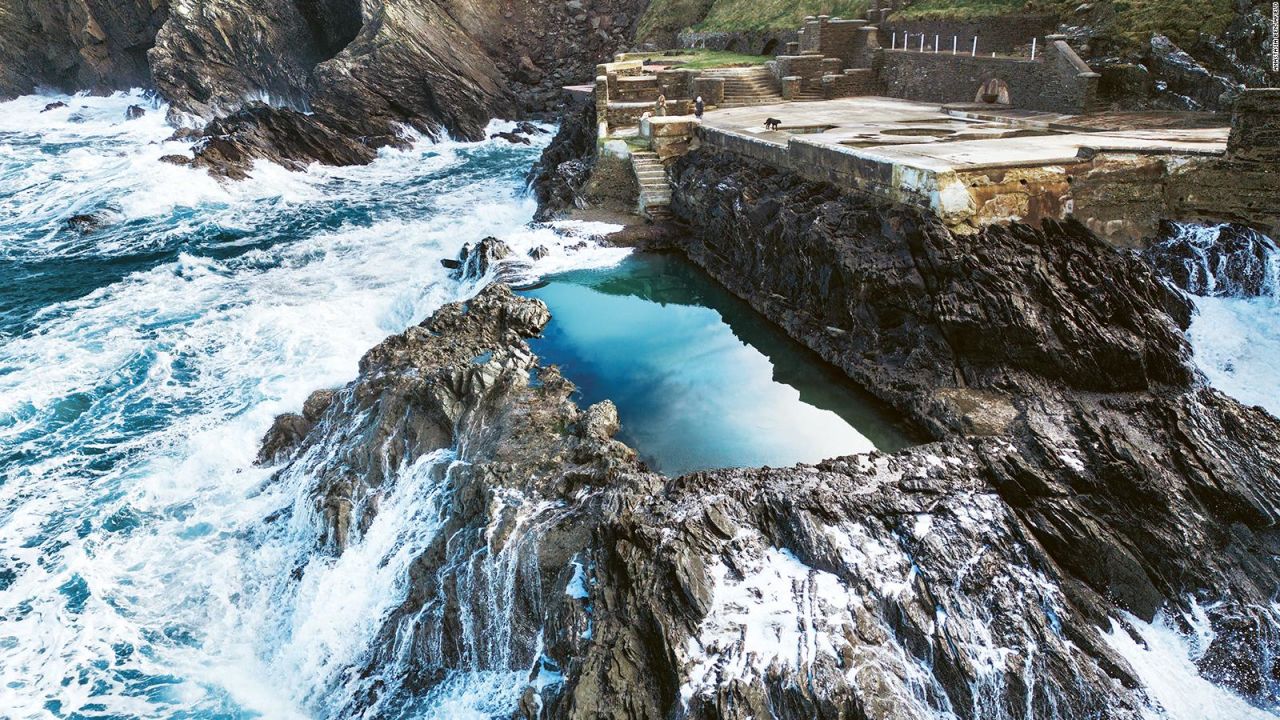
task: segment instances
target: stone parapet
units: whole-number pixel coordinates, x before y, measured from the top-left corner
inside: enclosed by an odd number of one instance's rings
[[[694,82],[694,91],[695,97],[700,96],[702,97],[706,106],[717,106],[723,103],[725,82],[724,78],[710,77],[697,77]]]
[[[1005,16],[985,17],[979,20],[965,21],[938,20],[934,21],[894,21],[886,19],[879,21],[877,26],[885,43],[902,49],[904,32],[910,40],[908,47],[915,48],[922,34],[926,39],[926,46],[933,48],[935,35],[942,52],[950,52],[955,37],[955,45],[960,52],[971,51],[973,38],[977,36],[979,53],[988,55],[992,52],[1006,54],[1019,51],[1030,44],[1033,38],[1042,38],[1055,30],[1058,20],[1051,14],[1018,14]],[[889,40],[896,37],[896,41]]]
[[[980,86],[991,80],[1002,81],[1007,87],[1011,105],[1018,108],[1065,113],[1081,113],[1096,108],[1098,74],[1091,71],[1066,43],[1051,36],[1043,55],[1038,59],[957,55],[906,50],[881,50],[876,65],[886,93],[892,97],[928,102],[949,103],[975,102]]]

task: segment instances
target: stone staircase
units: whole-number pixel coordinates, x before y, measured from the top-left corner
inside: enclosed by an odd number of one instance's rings
[[[812,87],[818,83],[810,81],[797,93],[793,96],[792,101],[797,102],[821,101],[826,99],[822,89],[819,87]]]
[[[671,198],[671,190],[664,167],[656,153],[648,151],[633,151],[631,155],[632,165],[639,188],[638,209],[641,215],[656,220],[670,217],[669,207]]]
[[[702,76],[720,78],[724,79],[724,98],[719,107],[724,108],[777,103],[782,101],[779,83],[768,68],[763,66],[757,66],[746,68],[714,68],[703,71]]]

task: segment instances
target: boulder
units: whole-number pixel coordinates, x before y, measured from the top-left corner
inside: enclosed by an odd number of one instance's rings
[[[354,139],[336,132],[313,117],[299,112],[257,104],[210,123],[203,131],[203,140],[196,144],[194,166],[208,169],[211,173],[233,179],[244,179],[257,159],[266,159],[293,170],[300,170],[315,162],[331,165],[350,165],[367,164],[376,157],[376,150]]]

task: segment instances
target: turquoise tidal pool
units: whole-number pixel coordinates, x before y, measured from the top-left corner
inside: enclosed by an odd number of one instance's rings
[[[545,301],[554,315],[549,327],[532,345],[545,363],[555,364],[578,386],[584,406],[607,398],[617,403],[621,424],[619,438],[636,449],[650,466],[669,475],[722,467],[782,466],[871,451],[893,451],[918,442],[901,417],[809,350],[801,346],[686,259],[676,254],[636,253],[608,270],[577,270],[552,277],[526,293]]]

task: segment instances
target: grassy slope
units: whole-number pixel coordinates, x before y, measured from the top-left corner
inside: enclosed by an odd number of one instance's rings
[[[638,27],[637,37],[643,41],[663,32],[675,33],[688,28],[707,31],[773,30],[797,29],[806,15],[827,14],[851,19],[864,17],[868,0],[652,0]]]
[[[866,0],[715,0],[704,20],[694,27],[698,30],[724,31],[733,30],[778,30],[799,28],[806,16],[824,14],[850,19],[864,18],[867,5]]]
[[[1110,38],[1120,45],[1135,45],[1144,43],[1154,34],[1166,34],[1178,43],[1187,43],[1195,39],[1198,33],[1217,34],[1222,32],[1233,18],[1233,0],[1092,0],[1091,7],[1084,19],[1098,26],[1103,36]],[[1030,11],[1054,13],[1065,19],[1077,18],[1075,11],[1084,0],[918,0],[894,16],[903,19],[968,19]]]
[[[902,19],[970,19],[1023,12],[1048,12],[1074,23],[1087,22],[1098,27],[1102,35],[1121,47],[1143,45],[1153,33],[1165,34],[1181,45],[1196,39],[1198,33],[1219,34],[1225,29],[1233,16],[1233,0],[1088,0],[1093,7],[1084,15],[1077,14],[1075,9],[1087,0],[916,0],[895,16]],[[653,0],[639,25],[638,37],[645,40],[661,30],[672,33],[685,29],[724,31],[798,28],[804,16],[823,13],[848,18],[863,17],[868,0]]]

